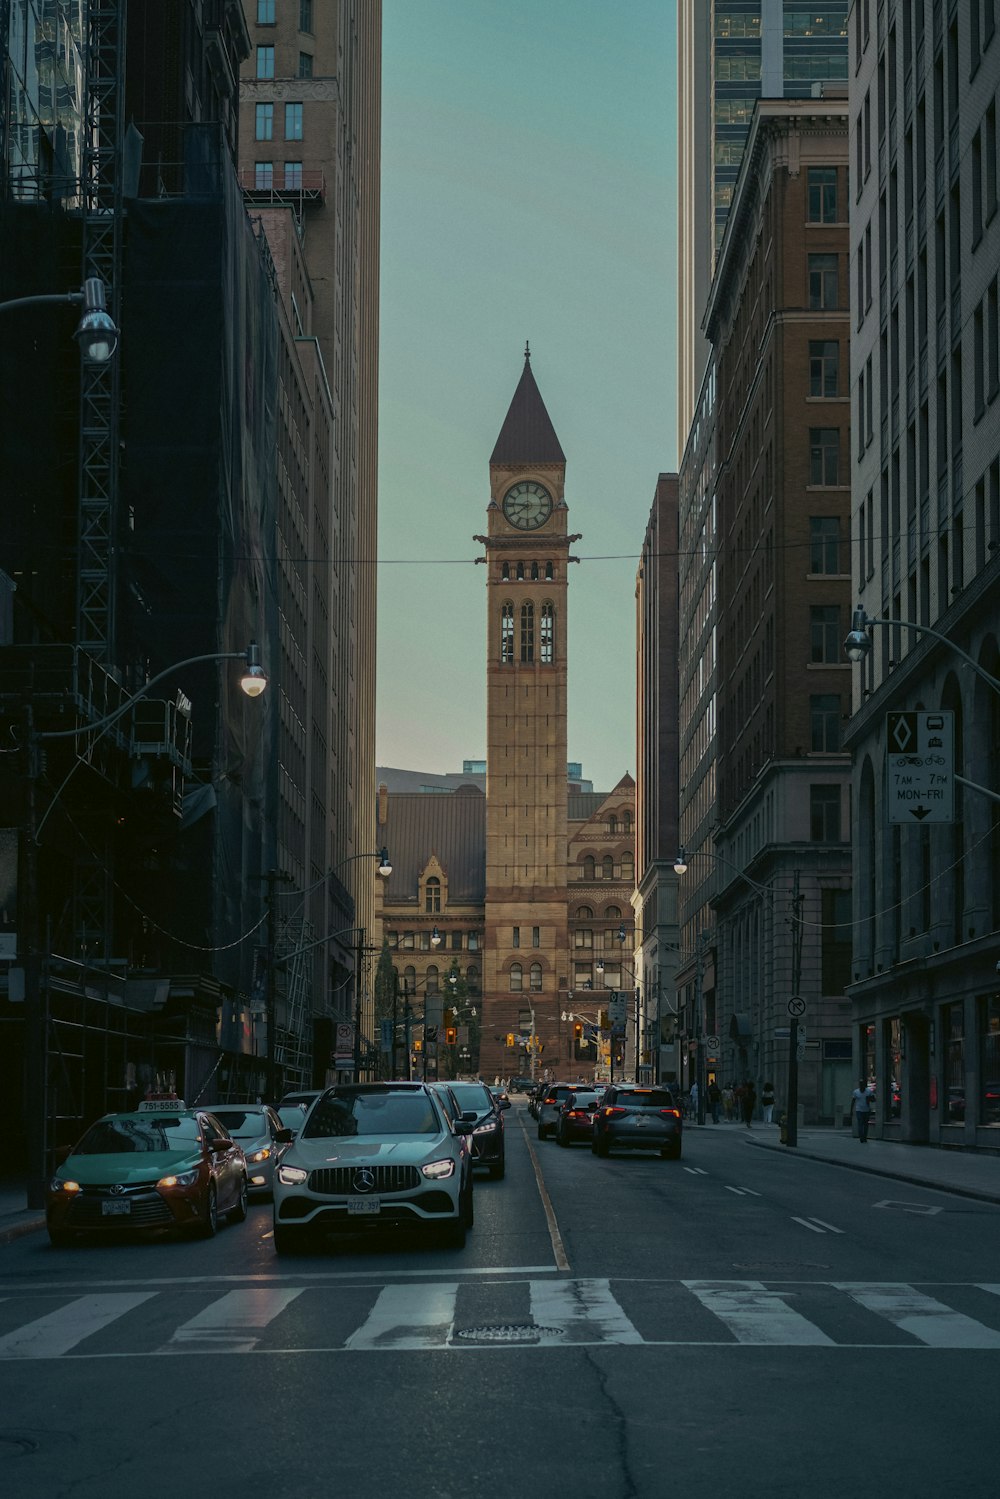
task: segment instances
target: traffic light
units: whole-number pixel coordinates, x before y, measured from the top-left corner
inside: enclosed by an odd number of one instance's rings
[[[606,1030],[610,1029],[610,1022],[609,1011],[606,1009],[602,1009],[599,1016],[601,1029]]]
[[[506,1040],[506,1047],[514,1047],[516,1038],[514,1033],[507,1033]]]
[[[423,1038],[418,1037],[413,1040],[413,1048],[416,1053],[422,1052],[423,1048]]]
[[[574,1023],[574,1038],[578,1041],[582,1040],[583,1032],[583,1023],[578,1021]]]
[[[457,1027],[450,1025],[445,1027],[445,1040],[447,1045],[453,1045],[457,1043]]]

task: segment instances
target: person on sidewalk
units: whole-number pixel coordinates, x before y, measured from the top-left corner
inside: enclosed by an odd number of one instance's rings
[[[717,1125],[720,1121],[720,1111],[722,1103],[722,1092],[717,1082],[714,1080],[708,1084],[707,1098],[711,1111],[713,1124]]]
[[[733,1089],[731,1085],[727,1084],[722,1093],[724,1116],[726,1122],[733,1122],[735,1115],[735,1103]]]
[[[869,1126],[871,1118],[872,1108],[871,1092],[864,1077],[861,1077],[857,1088],[852,1092],[852,1105],[858,1126],[858,1137],[860,1143],[867,1143]]]
[[[696,1080],[691,1086],[689,1094],[689,1117],[694,1120],[697,1120],[698,1110],[698,1084]]]
[[[773,1084],[765,1081],[761,1096],[762,1115],[764,1124],[769,1126],[772,1122],[775,1099]]]
[[[757,1096],[752,1080],[746,1080],[740,1091],[740,1100],[743,1122],[748,1129],[752,1128],[752,1120],[756,1105]]]

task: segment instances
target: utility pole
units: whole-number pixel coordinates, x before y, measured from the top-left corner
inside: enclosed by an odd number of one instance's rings
[[[25,1118],[27,1126],[27,1206],[36,1210],[45,1206],[45,1185],[48,1173],[48,1044],[47,995],[42,980],[43,965],[41,949],[42,922],[39,907],[37,820],[38,742],[35,732],[32,707],[29,701],[24,708],[24,724],[26,763],[25,806],[21,851],[22,861],[23,898],[19,903],[18,950],[23,972],[25,1064]]]
[[[365,928],[358,928],[356,934],[355,963],[355,1005],[354,1028],[354,1083],[360,1082],[361,1054],[361,1033],[363,970]]]
[[[703,988],[704,960],[704,933],[701,932],[698,939],[696,978],[696,1073],[697,1097],[697,1123],[702,1127],[705,1123],[704,1049]]]
[[[785,1145],[797,1147],[798,1073],[798,1016],[790,1010],[786,1121],[785,1126]],[[791,980],[793,1001],[798,996],[801,979],[802,945],[801,903],[803,899],[799,887],[800,875],[796,870],[793,883],[792,912],[790,918],[792,942],[792,967]]]

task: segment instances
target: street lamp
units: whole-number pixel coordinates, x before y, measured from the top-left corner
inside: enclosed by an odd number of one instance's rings
[[[979,662],[949,637],[929,626],[900,618],[886,618],[868,615],[860,603],[852,613],[852,627],[844,641],[844,651],[852,662],[859,663],[870,653],[872,646],[871,629],[876,625],[892,628],[901,628],[928,635],[945,644],[958,655],[995,691],[1000,693],[1000,680],[984,669]]]
[[[36,294],[0,302],[0,312],[45,305],[70,305],[83,307],[83,311],[74,335],[85,361],[92,364],[105,364],[113,357],[117,349],[119,334],[117,327],[106,308],[105,284],[98,278],[87,278],[79,291],[57,294]]]
[[[244,679],[252,682],[251,696],[259,696],[267,684],[255,641],[245,651],[208,653],[186,658],[156,674],[109,713],[98,720],[69,729],[40,731],[35,727],[31,703],[25,709],[25,750],[27,755],[26,802],[23,829],[24,904],[24,954],[23,971],[25,1015],[25,1111],[27,1126],[27,1205],[34,1209],[44,1205],[44,1189],[48,1163],[47,1118],[47,1036],[41,1000],[41,951],[38,866],[39,833],[68,782],[68,774],[53,796],[40,821],[37,816],[37,784],[40,772],[40,744],[94,733],[94,743],[123,717],[163,679],[190,665],[238,659],[247,663]],[[70,774],[84,761],[78,758]]]

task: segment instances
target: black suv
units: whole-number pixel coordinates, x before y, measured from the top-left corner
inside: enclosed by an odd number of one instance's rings
[[[505,1147],[503,1110],[510,1107],[509,1099],[500,1102],[485,1084],[478,1082],[453,1081],[448,1085],[462,1110],[462,1121],[471,1128],[468,1136],[472,1147],[472,1165],[488,1167],[491,1178],[500,1179],[505,1175]]]
[[[592,1150],[597,1156],[606,1157],[612,1149],[633,1149],[658,1150],[662,1158],[680,1159],[682,1151],[682,1112],[668,1089],[656,1085],[616,1084],[608,1087],[594,1115]]]

